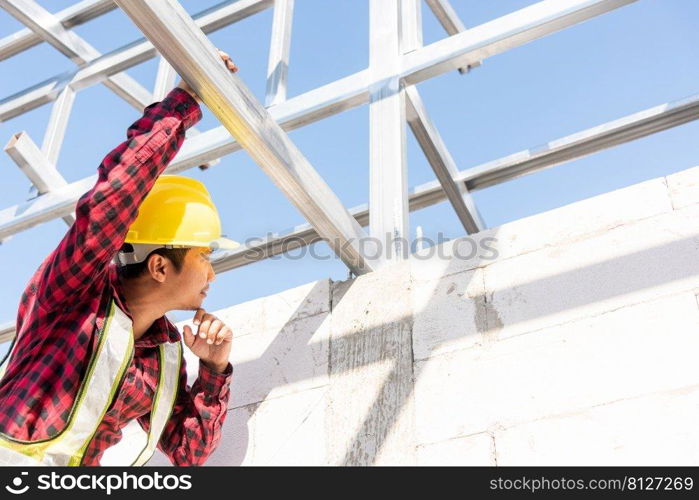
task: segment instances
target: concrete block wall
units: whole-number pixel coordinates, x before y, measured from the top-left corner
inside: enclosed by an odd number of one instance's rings
[[[377,272],[344,282],[319,281],[216,312],[234,328],[232,396],[222,441],[207,465],[317,464],[610,465],[699,465],[699,243],[699,167],[581,201],[447,243]],[[192,382],[196,374],[197,359],[187,356]],[[157,455],[150,464],[165,465],[167,460]]]

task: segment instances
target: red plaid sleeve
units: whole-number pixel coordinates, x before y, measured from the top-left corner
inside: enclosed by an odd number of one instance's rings
[[[46,309],[56,307],[80,296],[95,279],[98,274],[106,271],[107,265],[122,245],[130,226],[137,216],[139,206],[165,168],[180,148],[185,136],[186,129],[201,119],[201,110],[189,93],[175,87],[164,100],[146,107],[142,116],[127,129],[127,139],[108,154],[98,168],[98,179],[94,187],[81,197],[76,206],[76,220],[57,247],[44,261],[27,288],[26,294],[36,293],[39,304]]]
[[[221,438],[221,429],[226,418],[230,393],[229,388],[232,377],[232,366],[229,362],[226,370],[220,374],[210,369],[200,362],[198,377],[190,389],[187,385],[186,363],[183,358],[178,396],[172,414],[163,431],[158,447],[169,459],[174,466],[195,466],[202,465],[216,448]],[[150,413],[137,419],[143,429],[149,431]]]

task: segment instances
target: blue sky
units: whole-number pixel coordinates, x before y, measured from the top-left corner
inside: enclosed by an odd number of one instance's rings
[[[489,59],[467,76],[451,72],[418,85],[426,106],[459,168],[465,169],[646,108],[699,93],[698,31],[699,3],[695,0],[640,0],[628,6]],[[692,123],[473,194],[487,225],[491,227],[635,183],[699,165],[699,123]],[[296,0],[289,73],[289,97],[294,96],[368,67],[368,0]],[[190,170],[185,173],[205,182],[218,205],[227,235],[243,240],[303,223],[303,218],[243,151],[228,156],[208,171]],[[290,133],[291,137],[348,208],[368,202],[368,109],[365,105]],[[57,168],[70,183],[93,174],[102,156],[124,139],[126,127],[140,115],[100,84],[79,92]],[[307,257],[300,260],[283,258],[265,261],[218,275],[204,306],[213,310],[322,278],[346,279],[348,270],[336,259],[320,261]],[[31,274],[66,232],[66,225],[59,219],[17,234],[0,247],[0,324],[14,319],[20,294]],[[209,35],[217,46],[229,52],[240,68],[239,75],[262,101],[264,93],[272,14],[271,9]],[[50,46],[43,44],[0,63],[0,99],[72,67],[73,63]],[[141,36],[122,12],[116,10],[74,30],[102,52],[109,52]],[[474,26],[536,2],[519,0],[478,1],[451,0],[466,26]],[[451,239],[465,234],[447,202],[410,214],[411,232],[419,225],[434,239],[439,231]],[[26,201],[30,183],[5,153],[0,153],[2,208]],[[0,125],[0,140],[4,146],[12,134],[24,130],[40,145],[50,110],[49,104]],[[408,132],[409,186],[434,180],[434,174]],[[425,45],[447,36],[424,4],[423,19]],[[127,71],[148,88],[152,88],[157,67],[156,58]],[[0,9],[0,38],[15,32],[22,26]],[[181,3],[193,14],[218,2],[189,0]],[[45,0],[39,3],[55,13],[73,1]],[[218,123],[206,109],[200,130],[216,127]],[[327,245],[318,243],[317,253],[329,256]]]

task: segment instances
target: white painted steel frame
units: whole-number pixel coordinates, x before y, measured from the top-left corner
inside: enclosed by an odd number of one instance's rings
[[[699,94],[690,98],[654,107],[550,142],[545,145],[523,151],[474,167],[460,171],[453,177],[457,183],[464,183],[470,191],[482,189],[524,175],[572,161],[590,154],[699,119]],[[214,261],[214,268],[220,272],[240,267],[279,254],[283,251],[319,241],[319,237],[309,225],[301,225],[290,230],[275,234],[228,253]],[[409,210],[414,211],[431,206],[445,200],[447,196],[440,182],[436,180],[412,188],[409,193]],[[367,204],[349,209],[351,213],[363,227],[369,223],[369,212]]]
[[[168,92],[174,88],[177,82],[178,76],[175,70],[165,58],[160,56],[153,91],[153,101],[160,101],[166,96]],[[186,132],[186,137],[189,138],[200,134],[201,133],[197,128],[191,127]],[[202,170],[219,163],[219,159],[214,159],[199,166]]]
[[[268,62],[267,81],[265,104],[267,107],[275,105],[286,100],[289,58],[294,6],[294,0],[275,0],[269,56]]]
[[[153,91],[153,101],[161,101],[176,84],[178,76],[176,71],[164,57],[160,57]]]
[[[406,110],[406,118],[414,135],[443,188],[446,195],[467,233],[475,233],[483,230],[485,226],[474,202],[464,183],[457,183],[454,178],[458,173],[456,165],[441,137],[428,115],[416,86],[409,86],[404,89]],[[403,38],[402,51],[405,54],[422,47],[421,0],[403,0],[401,4],[401,17]]]
[[[424,104],[416,87],[411,86],[406,89],[407,120],[418,142],[443,189],[456,214],[467,233],[476,233],[484,229],[485,225],[465,184],[456,180],[458,171],[454,161],[436,128],[427,114]]]
[[[59,20],[33,0],[0,0],[0,6],[23,24],[39,35],[44,40],[79,65],[99,58],[102,54],[75,33],[64,28]],[[152,95],[135,80],[124,72],[110,76],[103,82],[105,86],[138,110],[142,110],[146,106],[152,102]]]
[[[156,55],[156,50],[147,39],[139,39],[80,67],[57,75],[0,101],[0,123],[56,99],[63,88],[68,85],[77,91],[101,82],[111,75],[125,70],[150,59]],[[229,0],[195,15],[196,23],[206,34],[250,16],[272,6],[273,0]]]
[[[4,149],[36,187],[41,194],[66,186],[67,182],[48,160],[44,154],[31,139],[25,131],[14,135],[7,144]]]
[[[547,0],[422,48],[409,51],[387,78],[399,78],[408,85],[469,64],[634,1],[630,0]],[[465,185],[468,190],[481,189],[513,178],[556,165],[699,118],[699,95],[687,99],[658,106],[549,143],[542,147],[525,151],[450,175],[457,185]],[[63,91],[69,83],[76,89],[85,88],[156,54],[148,41],[137,41],[75,71],[54,78],[0,102],[0,121],[19,114],[44,102],[65,96],[67,107],[72,95]],[[371,101],[372,89],[381,84],[368,69],[274,106],[272,115],[287,131]],[[95,183],[93,176],[72,184],[55,188],[33,201],[0,211],[0,239],[37,224],[69,213],[80,195]],[[239,145],[219,127],[188,141],[168,171],[179,171],[239,149]],[[261,258],[278,254],[285,244],[305,245],[322,239],[310,225],[302,225],[285,234],[277,235],[256,245],[230,253],[214,264],[219,272],[255,261],[242,257],[252,249],[266,249]],[[209,32],[271,6],[272,0],[241,0],[237,2],[225,2],[221,10],[216,7],[199,14],[198,23],[204,31]],[[108,2],[87,0],[55,15],[65,29],[112,9]],[[409,196],[409,210],[415,210],[441,201],[447,196],[439,182],[435,181],[412,189]],[[40,39],[25,29],[0,41],[0,60],[36,44]],[[52,143],[60,143],[66,115],[56,104],[43,146],[45,159],[57,152]],[[361,225],[368,224],[369,210],[364,206],[350,211]],[[12,325],[4,325],[0,335],[11,336]]]
[[[25,131],[14,135],[5,147],[4,150],[18,166],[37,189],[39,195],[45,194],[57,189],[63,188],[67,185],[66,181],[56,169],[53,163],[47,157],[44,152],[39,149]],[[72,213],[62,217],[68,226],[72,225],[75,219]]]
[[[481,59],[480,54],[505,50],[506,46],[521,44],[562,28],[566,23],[573,24],[630,2],[632,0],[597,0],[553,2],[547,0],[482,25],[458,36],[458,44],[446,39],[403,56],[410,64],[403,64],[402,73],[406,79],[415,80],[414,72],[423,76],[436,66],[447,72],[449,58],[463,58],[464,54],[470,54],[473,60]],[[272,116],[287,131],[368,102],[370,77],[367,69],[289,100],[270,109]],[[58,192],[42,196],[30,203],[10,207],[0,212],[0,239],[64,214],[94,182],[94,176],[74,183]],[[169,169],[170,173],[178,172],[240,149],[223,127],[217,127],[187,141]],[[232,16],[244,17],[250,14],[250,9],[261,9],[269,6],[269,2],[242,0],[235,5],[241,9],[233,13],[230,5],[225,19],[216,11],[201,15],[207,29],[215,28],[215,22],[229,21]],[[695,118],[683,120],[684,113],[680,110],[667,109],[668,116],[678,117],[678,124]],[[432,62],[425,62],[424,53],[432,54]],[[694,108],[690,103],[685,111],[691,115]],[[478,29],[477,33],[465,36]],[[676,103],[667,106],[674,107]]]
[[[425,0],[428,5],[438,20],[445,30],[450,36],[466,31],[466,28],[449,1],[450,0]],[[473,68],[481,65],[480,61],[479,61],[458,69],[461,74],[467,73]]]
[[[409,235],[407,192],[407,161],[405,121],[405,99],[399,76],[402,51],[400,5],[399,0],[383,0],[369,2],[370,26],[370,65],[369,70],[373,84],[370,88],[369,119],[369,198],[370,233],[374,241],[378,240],[381,251],[385,251],[386,260],[405,259],[410,251],[404,243]],[[372,253],[379,250],[371,248]]]
[[[65,87],[57,99],[53,104],[47,127],[45,132],[41,149],[49,163],[56,166],[67,128],[70,116],[75,99],[76,92],[70,87]]]
[[[400,36],[401,48],[401,55],[423,47],[422,12],[422,0],[401,0],[400,7],[401,37]]]
[[[363,230],[342,205],[340,201],[271,116],[239,78],[224,68],[217,53],[216,49],[183,8],[174,0],[163,0],[155,4],[134,0],[116,0],[120,7],[152,42],[219,120],[240,143],[263,170],[328,243],[342,261],[357,275],[374,270],[375,265],[360,252],[360,245],[365,235]]]
[[[55,14],[55,17],[62,26],[66,29],[85,23],[110,11],[117,7],[112,0],[83,0]],[[33,47],[39,44],[43,41],[39,35],[28,28],[24,28],[12,34],[0,39],[0,61],[8,58]]]

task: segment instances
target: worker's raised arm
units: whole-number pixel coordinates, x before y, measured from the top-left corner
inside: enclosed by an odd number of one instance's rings
[[[39,304],[45,308],[52,308],[80,295],[98,275],[106,270],[109,263],[121,247],[131,224],[136,218],[139,206],[154,184],[156,180],[181,147],[186,129],[201,119],[201,110],[192,95],[182,88],[175,88],[164,99],[145,108],[143,116],[133,123],[127,130],[127,140],[106,155],[98,169],[98,178],[95,186],[81,197],[76,206],[76,220],[57,247],[44,261],[33,277],[25,293],[36,293]]]

